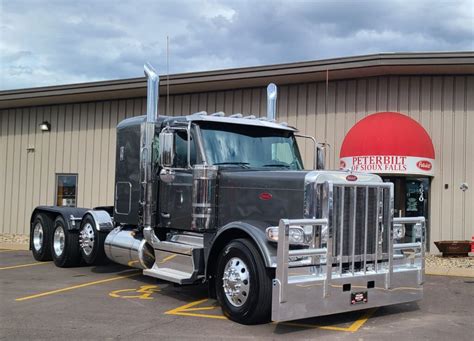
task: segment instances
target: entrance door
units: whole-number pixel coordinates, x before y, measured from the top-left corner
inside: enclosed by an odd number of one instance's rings
[[[384,182],[390,182],[394,183],[394,217],[411,217],[424,216],[426,220],[426,229],[427,247],[429,247],[429,200],[430,178],[426,177],[407,177],[397,176],[387,177],[383,177]],[[415,237],[410,226],[406,226],[406,237],[403,242],[414,242]]]

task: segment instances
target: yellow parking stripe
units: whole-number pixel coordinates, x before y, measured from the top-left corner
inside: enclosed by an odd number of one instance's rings
[[[371,309],[370,309],[360,318],[354,322],[351,326],[346,329],[351,332],[355,332],[361,328],[375,312],[377,309],[378,308],[373,308]]]
[[[31,263],[19,265],[3,267],[0,267],[0,270],[6,270],[18,268],[34,266],[38,265],[42,265],[52,263],[50,262],[37,262],[35,263]]]
[[[45,292],[29,296],[18,298],[14,300],[16,301],[23,301],[27,300],[46,296],[64,292],[73,290],[81,288],[98,284],[100,284],[123,279],[128,278],[139,275],[142,273],[140,272],[133,272],[135,273],[125,275],[121,275],[101,280],[90,282],[85,283],[73,286],[55,290]]]
[[[310,328],[346,332],[356,332],[364,325],[377,309],[378,308],[372,308],[367,311],[359,318],[348,327],[331,326],[308,324],[297,322],[279,322],[281,323],[272,322],[273,324],[277,324],[295,327]],[[165,314],[174,315],[220,319],[226,320],[227,317],[220,315],[216,315],[196,313],[200,311],[209,311],[218,308],[218,306],[198,306],[201,304],[209,300],[207,299],[203,299],[201,300],[195,301],[165,312]]]

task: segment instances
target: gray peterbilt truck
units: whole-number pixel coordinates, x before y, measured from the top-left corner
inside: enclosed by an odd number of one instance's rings
[[[142,270],[145,275],[179,284],[208,283],[210,296],[217,298],[225,315],[235,321],[245,324],[292,320],[419,300],[423,295],[425,236],[425,219],[393,217],[394,184],[385,182],[377,175],[353,172],[349,170],[327,171],[323,169],[324,150],[313,138],[315,152],[313,170],[304,170],[296,139],[297,129],[275,121],[277,89],[272,83],[268,88],[267,117],[199,113],[178,117],[158,115],[158,96],[159,78],[151,66],[146,63],[147,89],[147,115],[125,119],[117,127],[115,198],[114,207],[83,208],[48,206],[39,206],[32,212],[30,247],[35,258],[40,261],[51,260],[60,267],[97,264],[106,259]],[[404,243],[405,225],[411,225],[416,238]]]

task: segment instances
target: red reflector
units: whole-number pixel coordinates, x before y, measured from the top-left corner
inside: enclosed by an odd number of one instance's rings
[[[358,178],[356,175],[350,174],[346,176],[346,180],[351,181],[356,181]]]
[[[260,194],[259,197],[262,200],[266,200],[264,201],[272,199],[272,195],[271,194],[267,192],[264,192]]]

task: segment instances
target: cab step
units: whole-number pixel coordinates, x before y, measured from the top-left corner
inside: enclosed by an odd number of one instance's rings
[[[156,245],[154,250],[155,256],[155,262],[152,268],[144,270],[142,274],[179,284],[191,284],[204,277],[204,266],[203,257],[204,259],[203,237],[196,234],[175,234],[166,241],[163,241]]]

